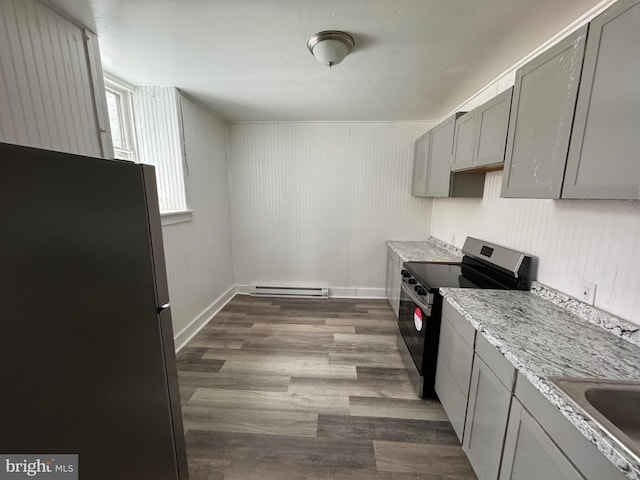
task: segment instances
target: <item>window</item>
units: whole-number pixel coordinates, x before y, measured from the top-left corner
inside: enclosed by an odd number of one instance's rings
[[[132,86],[123,81],[105,73],[105,95],[115,158],[155,166],[160,213],[165,217],[173,216],[171,220],[163,218],[163,224],[178,223],[190,220],[191,211],[188,207],[185,182],[186,164],[183,142],[179,91],[173,87],[145,86]]]
[[[115,158],[124,160],[137,161],[135,137],[133,128],[132,101],[132,89],[128,88],[124,83],[112,77],[105,78],[105,88],[107,108],[110,126]]]

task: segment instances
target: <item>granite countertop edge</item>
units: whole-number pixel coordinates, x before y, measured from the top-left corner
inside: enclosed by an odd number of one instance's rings
[[[468,311],[454,299],[455,292],[462,289],[446,288],[441,288],[440,292],[449,303],[509,361],[519,373],[526,377],[531,384],[553,405],[606,457],[630,480],[640,480],[640,464],[617,443],[610,434],[588,416],[586,412],[552,382],[549,377],[540,376],[535,373],[522,361],[517,352],[510,351],[503,340],[491,331],[491,327]],[[528,293],[533,296],[538,293]],[[567,315],[574,315],[570,311]]]
[[[387,246],[391,248],[404,262],[422,262],[445,263],[460,263],[462,259],[462,254],[461,250],[454,246],[430,236],[427,240],[415,241],[411,241],[391,240],[386,242]]]

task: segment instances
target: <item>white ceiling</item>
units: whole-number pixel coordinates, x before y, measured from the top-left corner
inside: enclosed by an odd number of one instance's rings
[[[98,32],[105,70],[135,85],[171,85],[179,87],[229,121],[270,120],[417,120],[438,119],[564,27],[596,5],[598,0],[166,0],[48,0],[57,8]],[[307,50],[306,41],[312,34],[325,29],[345,30],[355,38],[356,47],[340,65],[330,69],[318,63]]]

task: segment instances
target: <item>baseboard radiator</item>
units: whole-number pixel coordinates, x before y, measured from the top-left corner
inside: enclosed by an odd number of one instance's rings
[[[250,287],[250,296],[257,296],[281,297],[318,298],[328,298],[329,295],[328,288],[324,287],[286,287],[264,286],[256,285]]]

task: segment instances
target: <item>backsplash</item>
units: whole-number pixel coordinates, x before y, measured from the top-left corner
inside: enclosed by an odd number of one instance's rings
[[[640,325],[640,276],[637,271],[640,261],[640,201],[501,199],[502,172],[492,172],[486,176],[484,197],[480,199],[434,199],[431,227],[432,236],[461,247],[466,236],[472,236],[524,252],[537,257],[537,274],[534,278],[544,284],[574,297],[578,297],[581,279],[597,284],[594,306]]]
[[[621,319],[587,304],[581,302],[561,292],[557,291],[537,282],[533,282],[531,288],[531,292],[551,302],[567,311],[624,339],[636,345],[640,346],[640,326],[630,322]]]

